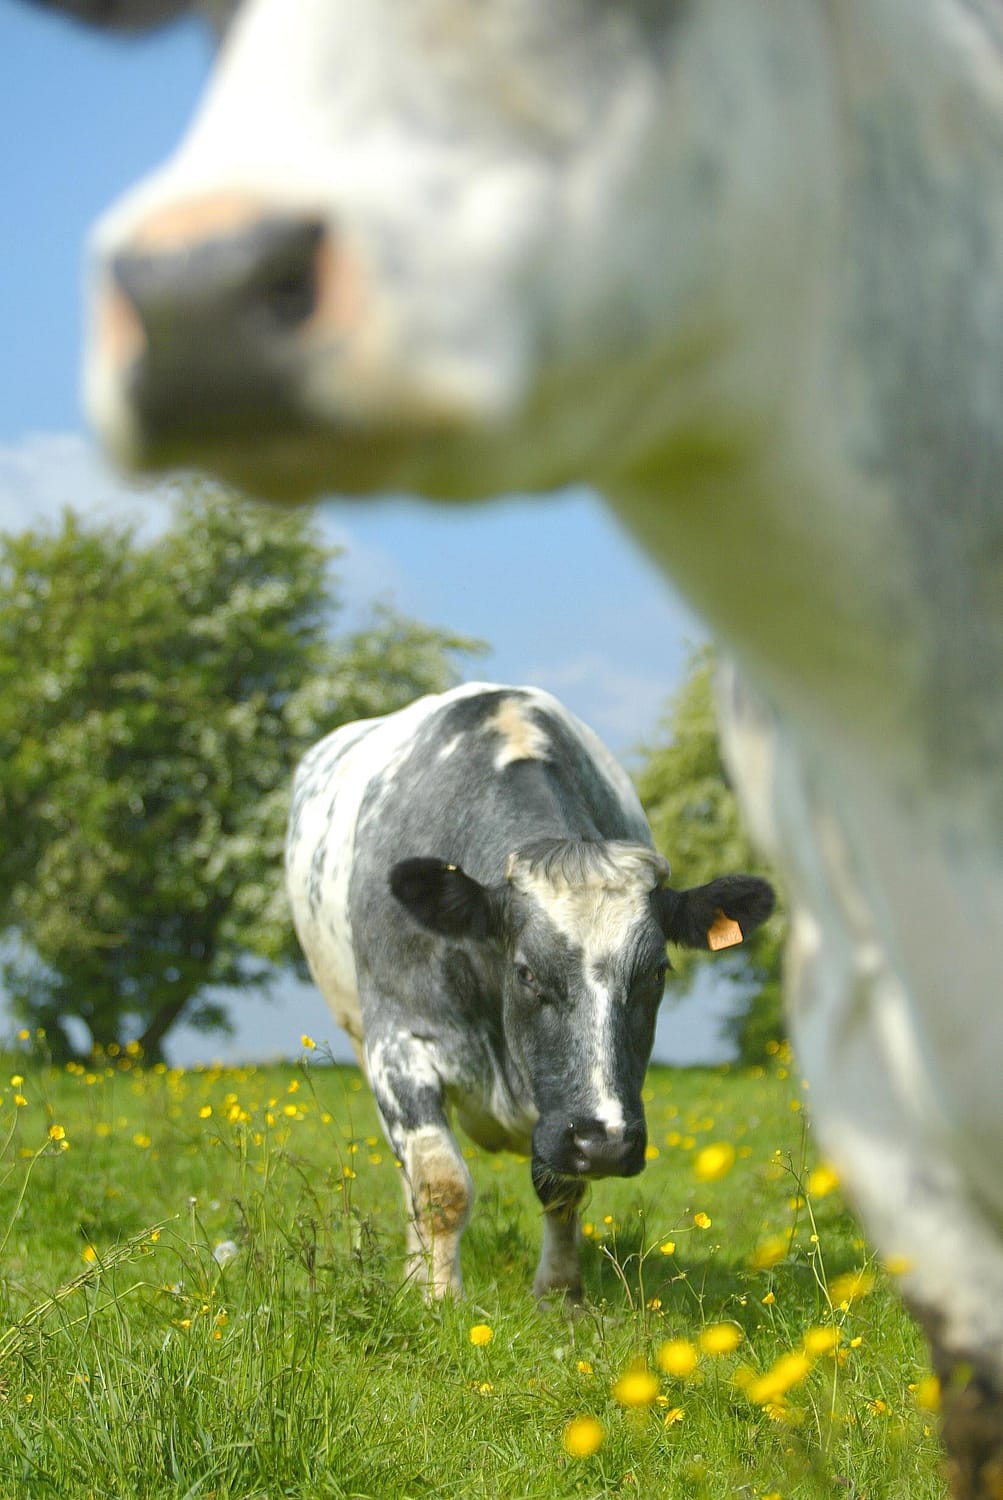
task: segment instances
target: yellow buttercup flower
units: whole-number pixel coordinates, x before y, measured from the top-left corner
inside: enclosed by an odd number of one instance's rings
[[[673,1339],[662,1344],[656,1355],[658,1366],[664,1373],[681,1378],[687,1378],[697,1366],[699,1355],[693,1344],[683,1339]]]
[[[914,1388],[913,1394],[916,1405],[922,1410],[935,1413],[940,1409],[941,1393],[940,1381],[936,1376],[931,1374],[920,1380]]]
[[[830,1325],[810,1328],[804,1335],[804,1348],[809,1355],[817,1356],[833,1352],[842,1339],[841,1330],[837,1327]]]
[[[838,1174],[832,1166],[827,1163],[822,1163],[809,1173],[807,1184],[809,1194],[817,1199],[828,1195],[838,1187],[840,1180]]]
[[[721,1355],[733,1352],[741,1343],[743,1336],[742,1330],[735,1323],[723,1322],[705,1327],[699,1337],[699,1347],[706,1354]]]
[[[605,1434],[601,1423],[594,1416],[584,1415],[573,1418],[566,1424],[563,1435],[563,1445],[566,1452],[572,1457],[582,1458],[590,1456],[597,1452],[603,1441]]]
[[[806,1354],[793,1352],[780,1357],[768,1371],[750,1382],[745,1390],[751,1402],[761,1405],[778,1402],[788,1390],[804,1378],[811,1370],[811,1360]]]
[[[612,1395],[621,1405],[635,1408],[651,1405],[658,1395],[658,1380],[654,1374],[642,1366],[637,1366],[624,1372],[612,1386]]]
[[[829,1296],[834,1305],[838,1306],[866,1296],[874,1287],[875,1279],[873,1273],[863,1270],[853,1272],[848,1272],[836,1277],[829,1285]]]
[[[711,1227],[712,1221],[709,1215],[701,1210],[693,1215],[694,1224],[701,1229],[707,1229]]]
[[[735,1147],[729,1142],[724,1141],[711,1144],[703,1148],[698,1152],[694,1162],[694,1174],[699,1181],[706,1182],[718,1180],[726,1175],[734,1165],[736,1157]]]
[[[785,1259],[788,1253],[790,1241],[790,1234],[776,1234],[763,1239],[753,1252],[749,1262],[751,1269],[760,1270],[770,1269]]]

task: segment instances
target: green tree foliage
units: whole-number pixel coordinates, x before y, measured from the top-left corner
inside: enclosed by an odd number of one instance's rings
[[[701,884],[724,872],[749,871],[777,880],[749,842],[721,755],[712,691],[714,653],[706,647],[693,655],[687,679],[669,705],[662,724],[664,738],[658,745],[645,748],[636,783],[659,849],[671,860],[674,883],[686,886]],[[779,970],[786,923],[779,913],[729,955],[714,955],[717,971],[734,982],[739,999],[725,1027],[743,1062],[761,1061],[768,1045],[785,1035]],[[684,974],[708,956],[683,951],[672,956],[676,971]]]
[[[334,633],[339,607],[331,571],[337,552],[322,546],[303,515],[280,515],[192,483],[179,490],[169,531],[145,542],[130,527],[86,525],[67,510],[60,529],[0,537],[0,932],[7,935],[4,981],[17,1017],[44,1029],[57,1056],[72,1051],[65,1017],[78,1016],[101,1047],[137,1036],[148,1058],[160,1055],[164,1037],[179,1018],[206,1029],[227,1028],[225,1010],[205,992],[210,986],[260,985],[297,954],[282,890],[282,850],[292,768],[305,749],[341,722],[398,708],[420,693],[443,690],[457,680],[455,655],[482,649],[479,643],[421,625],[382,606],[354,633]]]

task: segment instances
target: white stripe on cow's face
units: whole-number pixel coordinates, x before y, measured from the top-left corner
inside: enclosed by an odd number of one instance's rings
[[[590,1081],[593,1098],[591,1109],[592,1116],[612,1134],[622,1132],[625,1122],[622,1102],[617,1093],[613,1062],[615,1058],[613,1008],[620,1003],[605,985],[597,984],[589,987],[592,1046]]]

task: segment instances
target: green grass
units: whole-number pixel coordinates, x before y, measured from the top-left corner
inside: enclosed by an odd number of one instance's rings
[[[597,1184],[587,1209],[586,1312],[575,1320],[537,1312],[529,1291],[540,1235],[527,1163],[469,1150],[478,1199],[462,1250],[468,1298],[429,1309],[401,1280],[403,1229],[398,1171],[380,1136],[370,1096],[354,1070],[328,1067],[146,1072],[124,1057],[78,1073],[13,1058],[0,1075],[0,1240],[0,1496],[100,1500],[277,1500],[281,1497],[470,1497],[633,1496],[656,1497],[942,1497],[934,1423],[910,1390],[928,1373],[923,1346],[837,1192],[806,1176],[815,1162],[802,1099],[781,1060],[771,1073],[654,1069],[649,1079],[648,1130],[658,1153],[641,1179]],[[838,1353],[817,1355],[808,1374],[773,1404],[756,1403],[749,1381],[801,1346],[808,1328],[838,1327]],[[737,1325],[743,1338],[733,1353],[705,1354],[685,1380],[658,1371],[658,1349],[722,1321]],[[618,1405],[611,1387],[637,1362],[658,1373],[657,1400],[636,1410]],[[606,1435],[593,1457],[569,1457],[561,1441],[569,1419],[594,1414]],[[875,1286],[846,1305],[833,1305],[826,1289],[837,1275],[871,1268]],[[700,1180],[701,1148],[729,1142],[736,1160],[719,1179]],[[757,1249],[779,1237],[787,1253],[769,1269],[753,1269]],[[488,1324],[493,1337],[479,1348],[469,1338],[472,1325]],[[239,1253],[222,1267],[212,1251],[229,1239]]]

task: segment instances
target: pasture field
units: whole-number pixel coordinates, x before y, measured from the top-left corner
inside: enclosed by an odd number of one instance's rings
[[[300,1064],[224,1070],[145,1069],[127,1055],[58,1071],[24,1049],[7,1055],[0,1078],[3,1193],[0,1197],[0,1497],[39,1500],[307,1500],[602,1496],[792,1499],[796,1497],[942,1497],[932,1388],[921,1340],[895,1299],[892,1272],[877,1266],[810,1140],[808,1099],[784,1053],[769,1071],[652,1069],[647,1093],[651,1161],[640,1179],[596,1183],[586,1211],[588,1310],[575,1319],[536,1310],[529,1290],[539,1244],[538,1212],[525,1162],[468,1151],[479,1199],[463,1243],[467,1299],[430,1309],[401,1281],[403,1228],[397,1168],[381,1138],[369,1093],[355,1070],[318,1064],[315,1049]]]

